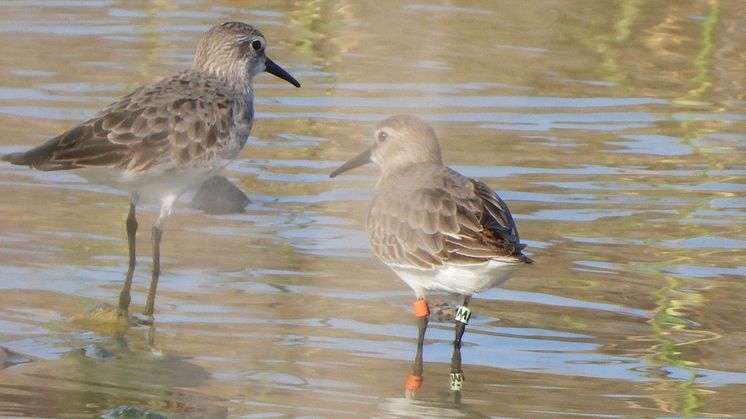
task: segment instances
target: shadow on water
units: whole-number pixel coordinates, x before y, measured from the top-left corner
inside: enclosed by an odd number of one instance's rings
[[[221,399],[204,396],[189,390],[200,385],[211,377],[209,372],[184,357],[165,354],[157,350],[148,342],[156,332],[154,327],[128,330],[123,329],[112,335],[97,330],[97,335],[90,335],[91,343],[82,347],[66,350],[54,359],[24,359],[25,366],[21,368],[9,368],[0,389],[4,415],[23,417],[61,417],[74,412],[78,415],[95,415],[118,408],[123,411],[126,405],[130,414],[137,412],[180,412],[181,417],[221,417],[226,414],[225,407],[220,406]],[[14,354],[15,359],[22,358],[21,354]]]

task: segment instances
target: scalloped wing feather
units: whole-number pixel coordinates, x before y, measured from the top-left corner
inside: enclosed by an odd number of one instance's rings
[[[516,227],[507,205],[485,184],[465,177],[441,165],[442,170],[422,166],[420,172],[410,171],[394,182],[383,182],[372,202],[368,216],[367,227],[374,254],[389,265],[433,269],[446,263],[470,265],[496,260],[508,263],[529,263],[530,259],[519,252],[526,246],[520,243]]]
[[[140,88],[102,110],[89,120],[25,153],[25,158],[29,165],[41,170],[56,170],[89,167],[118,167],[131,172],[142,172],[158,167],[164,170],[177,166],[206,166],[222,148],[229,147],[232,140],[245,141],[250,129],[249,117],[251,111],[243,98],[236,97],[229,88],[217,80],[186,71],[154,84]],[[244,125],[235,123],[244,120]],[[238,131],[232,134],[232,128]]]

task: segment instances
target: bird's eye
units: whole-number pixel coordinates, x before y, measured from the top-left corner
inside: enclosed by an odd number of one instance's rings
[[[377,135],[377,140],[380,142],[384,142],[388,137],[388,133],[384,131],[380,131]]]
[[[254,49],[252,50],[258,51],[263,48],[263,44],[260,39],[256,39],[251,42],[251,47]]]

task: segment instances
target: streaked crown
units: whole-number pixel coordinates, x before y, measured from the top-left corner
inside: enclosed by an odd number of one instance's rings
[[[254,76],[265,69],[266,55],[265,57],[266,40],[260,31],[250,25],[240,22],[225,22],[210,29],[199,42],[193,64],[193,68],[220,78],[232,85],[248,86]]]

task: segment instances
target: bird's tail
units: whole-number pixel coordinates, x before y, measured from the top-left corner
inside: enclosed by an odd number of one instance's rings
[[[58,137],[32,149],[22,152],[12,153],[0,156],[0,160],[6,161],[12,164],[29,166],[35,169],[45,171],[72,169],[80,167],[69,161],[58,161],[54,159],[54,153],[58,150],[60,141]]]
[[[0,156],[0,160],[6,161],[12,164],[17,165],[23,165],[30,166],[31,163],[28,157],[28,153],[24,152],[18,152],[16,153],[12,153]]]

